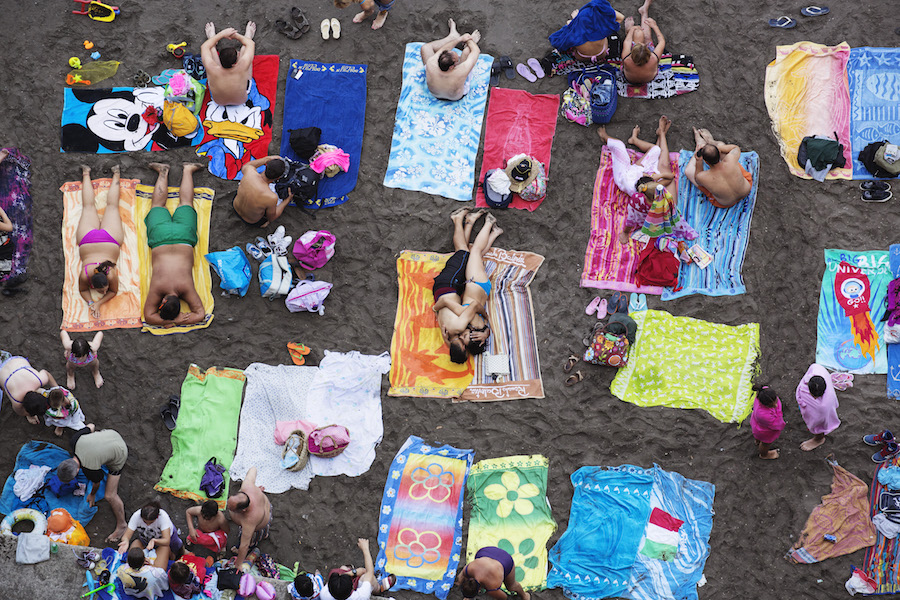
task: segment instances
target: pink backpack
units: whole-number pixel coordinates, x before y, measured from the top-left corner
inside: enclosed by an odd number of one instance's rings
[[[312,455],[324,458],[330,458],[338,455],[344,451],[350,442],[350,437],[348,429],[341,425],[333,424],[318,428],[311,432],[308,437],[308,447],[309,451]]]
[[[304,269],[309,270],[320,268],[326,264],[330,258],[334,255],[336,239],[332,233],[326,230],[315,231],[310,230],[298,238],[295,243],[293,249],[293,253],[296,258]]]

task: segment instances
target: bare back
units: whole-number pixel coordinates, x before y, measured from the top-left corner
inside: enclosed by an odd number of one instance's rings
[[[426,63],[426,83],[429,90],[436,98],[451,101],[460,100],[465,94],[465,84],[471,68],[466,69],[463,64],[456,65],[448,71],[442,71],[438,64],[438,55],[433,55]]]
[[[202,302],[195,289],[192,272],[193,262],[193,247],[186,244],[168,244],[151,249],[152,273],[148,293],[144,309],[145,320],[149,314],[157,314],[159,305],[165,296],[172,294],[177,296],[188,304],[192,312],[203,313]]]
[[[732,206],[745,197],[750,193],[752,186],[739,162],[740,154],[740,148],[735,148],[722,157],[721,161],[707,170],[696,173],[697,183],[707,189],[722,206]]]
[[[246,530],[255,531],[263,528],[268,524],[271,513],[271,508],[269,500],[255,483],[249,483],[245,481],[241,488],[241,492],[245,493],[249,500],[249,505],[247,509],[242,512],[232,512],[232,520]]]
[[[242,64],[240,60],[230,68],[226,69],[220,65],[212,65],[212,69],[207,66],[208,82],[211,98],[218,104],[224,106],[244,104],[247,100],[249,85],[252,74],[252,60],[247,64]]]
[[[26,393],[37,390],[47,383],[31,365],[28,360],[22,357],[13,357],[8,360],[0,371],[0,384],[10,397],[16,402],[21,403]]]
[[[266,178],[254,169],[243,169],[243,176],[234,199],[233,207],[246,222],[254,223],[266,216],[267,209],[276,206],[278,202],[278,196],[272,191]]]

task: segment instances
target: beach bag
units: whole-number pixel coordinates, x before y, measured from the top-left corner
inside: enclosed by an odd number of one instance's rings
[[[315,456],[322,458],[329,458],[334,457],[342,453],[350,443],[350,437],[348,429],[341,425],[331,424],[314,430],[309,434],[308,441],[308,448],[310,453]]]
[[[293,431],[286,440],[282,454],[282,465],[288,470],[294,472],[300,471],[306,466],[309,457],[309,453],[307,437],[304,431],[299,429]],[[298,461],[289,466],[285,466],[286,462],[284,459],[291,453],[297,455]]]
[[[260,290],[262,297],[272,300],[276,298],[284,296],[288,294],[292,281],[292,275],[286,256],[282,257],[272,254],[264,259],[260,264],[258,275],[260,286]]]
[[[286,306],[290,312],[294,313],[303,311],[312,312],[316,312],[323,316],[324,308],[323,303],[333,287],[331,283],[320,281],[307,280],[300,281],[296,287],[289,293],[285,301]]]
[[[224,477],[225,467],[217,463],[216,457],[211,457],[205,465],[204,472],[199,487],[209,498],[215,498],[222,494],[225,488],[225,482]]]
[[[310,127],[306,128],[289,130],[289,145],[296,155],[301,159],[308,162],[319,146],[321,137],[321,129],[317,127]]]
[[[162,120],[171,133],[178,137],[188,136],[199,128],[200,124],[197,118],[185,105],[178,102],[166,100],[164,104]]]
[[[234,568],[217,568],[217,586],[219,590],[238,590],[240,586],[243,573]]]
[[[293,195],[292,201],[299,206],[304,204],[311,205],[316,200],[318,183],[322,177],[304,162],[299,162],[288,159],[284,159],[287,165],[285,173],[275,183],[275,191],[280,199],[287,199],[290,191]]]
[[[518,193],[521,199],[525,201],[532,202],[543,200],[546,196],[547,178],[543,164],[536,160],[534,161],[537,171],[537,175],[529,184]]]
[[[296,240],[293,249],[293,254],[303,269],[312,270],[323,267],[333,256],[335,251],[336,237],[330,231],[324,230],[315,231],[310,229]]]
[[[590,90],[590,101],[592,120],[594,124],[606,124],[611,121],[616,110],[618,97],[614,75],[606,70],[601,70],[596,78],[592,78],[593,83]]]
[[[867,171],[875,177],[882,178],[888,178],[892,175],[880,167],[875,162],[875,158],[877,151],[889,142],[885,140],[874,142],[867,144],[864,149],[859,152],[858,157],[859,162],[863,164]]]
[[[613,333],[607,325],[601,322],[595,326],[590,338],[590,342],[583,356],[584,361],[596,365],[616,367],[623,367],[627,365],[627,358],[630,345],[625,332],[619,333]]]
[[[585,126],[592,125],[592,114],[590,102],[573,87],[568,87],[563,94],[560,112],[568,121]]]
[[[898,150],[896,145],[885,143],[879,147],[875,154],[874,159],[875,165],[885,172],[889,173],[891,177],[897,177],[900,173],[900,159],[896,159],[892,163],[888,157],[896,154]]]
[[[209,253],[204,256],[220,278],[220,287],[228,294],[245,296],[249,288],[252,275],[249,261],[241,248],[236,246],[224,251]]]
[[[202,102],[207,87],[195,79],[184,70],[179,70],[171,75],[164,91],[164,99],[167,101],[181,104],[191,112],[195,117],[199,116],[202,106]]]

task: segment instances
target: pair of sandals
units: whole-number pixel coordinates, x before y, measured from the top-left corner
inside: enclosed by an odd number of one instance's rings
[[[495,86],[499,84],[500,78],[500,74],[503,73],[507,79],[511,80],[515,78],[515,74],[512,61],[509,56],[501,56],[492,62],[490,81],[490,85]]]
[[[283,19],[277,19],[275,22],[275,28],[280,33],[291,39],[298,39],[304,34],[308,32],[310,28],[310,24],[308,19],[300,8],[296,7],[292,7],[290,15],[291,22]]]
[[[170,432],[175,430],[177,423],[177,419],[180,407],[180,397],[177,395],[170,395],[166,403],[160,409],[160,414],[166,427]]]
[[[796,27],[797,21],[789,16],[785,15],[774,19],[769,19],[768,23],[770,27],[786,29],[790,29]],[[811,17],[822,16],[828,14],[831,10],[827,7],[809,6],[801,9],[800,13],[804,16]]]

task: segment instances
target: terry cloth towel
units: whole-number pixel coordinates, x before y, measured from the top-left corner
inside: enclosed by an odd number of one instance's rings
[[[285,92],[282,140],[280,154],[290,159],[305,162],[289,147],[290,130],[315,126],[321,129],[321,143],[336,146],[350,155],[349,170],[330,178],[324,177],[319,181],[316,201],[307,208],[315,209],[336,206],[348,201],[348,195],[356,186],[359,172],[366,111],[366,65],[336,64],[297,60],[291,60],[290,74],[299,68],[302,74],[298,80],[288,75]]]
[[[141,326],[140,275],[137,234],[137,226],[135,222],[135,186],[141,182],[136,179],[120,179],[119,209],[124,233],[124,237],[116,267],[119,278],[118,295],[101,307],[101,318],[95,319],[91,316],[87,304],[79,293],[78,277],[83,267],[76,239],[76,230],[82,214],[82,181],[67,182],[60,188],[63,193],[64,208],[62,235],[65,264],[65,279],[62,296],[63,314],[61,329],[71,332],[80,332],[119,328],[133,328]],[[96,206],[101,219],[105,213],[111,179],[93,180]],[[99,298],[98,294],[93,294],[95,299]]]
[[[797,541],[788,552],[787,557],[794,562],[808,564],[851,553],[876,544],[876,529],[870,518],[869,507],[867,503],[868,487],[864,482],[842,467],[831,457],[828,462],[834,470],[830,493],[822,497],[822,502],[813,509]],[[833,534],[837,539],[835,543],[824,540],[825,534]]]
[[[681,150],[679,161],[681,171],[678,182],[678,207],[685,222],[698,232],[698,238],[690,242],[689,246],[697,244],[712,255],[713,262],[702,270],[694,261],[679,264],[678,287],[663,290],[662,299],[669,300],[693,294],[702,294],[712,296],[725,296],[743,294],[746,290],[741,271],[749,239],[751,220],[755,206],[759,179],[759,158],[756,152],[741,153],[740,165],[753,175],[753,184],[749,195],[728,209],[719,209],[713,206],[704,195],[684,174],[684,169],[693,156],[693,152]]]
[[[54,508],[63,508],[84,526],[91,520],[98,510],[97,504],[104,497],[106,481],[101,482],[93,507],[89,506],[85,496],[75,496],[70,493],[58,497],[47,487],[39,491],[26,502],[22,502],[14,493],[15,480],[14,473],[21,469],[28,469],[32,465],[52,467],[47,475],[48,479],[54,476],[59,463],[71,457],[71,453],[53,444],[46,442],[31,441],[22,446],[17,456],[13,470],[5,483],[0,501],[0,514],[7,515],[20,508],[33,508],[40,511],[47,517]],[[87,486],[92,485],[86,478],[83,472],[79,472],[74,481]]]
[[[121,566],[126,565],[126,554],[117,553],[113,548],[106,547],[102,550],[101,557],[107,563],[107,567],[113,575],[112,581],[114,588],[101,591],[91,598],[99,596],[101,600],[134,600],[135,596],[126,594],[122,581],[117,575],[117,571]],[[203,600],[208,598],[219,599],[223,597],[222,591],[217,588],[217,571],[210,567],[207,571],[208,578],[200,592],[192,596],[192,600]],[[181,596],[176,595],[170,587],[160,592],[153,600],[184,600]],[[113,589],[115,593],[111,593]]]
[[[570,476],[574,490],[567,529],[551,549],[549,555],[551,566],[547,579],[547,588],[561,587],[566,596],[574,600],[619,597],[627,591],[631,573],[651,512],[650,498],[653,485],[653,477],[649,471],[630,465],[606,469],[594,466],[583,466]]]
[[[406,44],[403,68],[403,81],[398,104],[389,160],[383,186],[424,192],[462,201],[471,200],[476,161],[493,57],[482,52],[467,80],[468,91],[462,99],[452,102],[437,99],[427,90],[424,67],[420,54],[421,42]]]
[[[207,328],[213,320],[214,299],[212,293],[212,281],[209,264],[204,257],[208,252],[210,215],[212,208],[214,192],[210,187],[195,188],[193,206],[197,213],[197,227],[198,243],[194,246],[193,277],[195,288],[200,297],[206,312],[205,320],[196,324],[166,328],[144,324],[142,330],[155,335],[167,335]],[[137,244],[141,277],[141,312],[147,296],[152,273],[151,252],[147,242],[147,232],[144,220],[152,205],[153,186],[138,184],[136,188],[136,197],[135,214],[137,229]],[[179,187],[169,187],[166,208],[172,213],[179,204]],[[182,311],[190,310],[182,301]]]
[[[621,67],[621,60],[610,60],[609,62],[617,67],[616,74],[617,91],[620,97],[649,99],[670,98],[697,90],[700,84],[699,73],[694,64],[693,57],[689,55],[665,53],[659,61],[659,67],[656,75],[652,81],[644,84],[636,85],[628,83],[625,79]]]
[[[473,561],[479,549],[489,546],[499,547],[514,557],[516,581],[529,591],[545,589],[548,564],[546,544],[556,529],[547,495],[548,459],[541,455],[513,456],[479,461],[471,470],[468,487],[468,499],[471,506],[467,546],[467,562]]]
[[[203,502],[210,498],[199,487],[208,460],[213,457],[227,470],[231,465],[235,453],[238,421],[241,408],[241,396],[245,379],[243,372],[237,369],[212,367],[203,372],[196,364],[191,364],[181,388],[181,401],[176,428],[171,435],[172,453],[154,489],[161,492],[167,492],[177,497]],[[228,479],[226,476],[224,492],[216,499],[220,508],[224,508],[228,490]]]
[[[580,287],[605,289],[661,295],[664,288],[657,286],[643,286],[638,284],[635,275],[644,244],[631,239],[627,245],[622,245],[618,240],[618,234],[624,227],[628,214],[630,198],[616,186],[613,175],[612,158],[608,148],[604,146],[601,152],[600,164],[594,186],[591,210],[591,232],[585,255],[585,262]],[[675,178],[679,176],[678,153],[670,153],[671,167]],[[633,163],[639,161],[643,154],[627,150]]]
[[[396,590],[406,589],[434,595],[441,600],[445,600],[454,582],[461,552],[463,500],[466,481],[474,456],[474,450],[460,450],[447,445],[437,447],[424,443],[421,438],[410,436],[397,453],[389,470],[380,511],[378,541],[379,551],[375,563],[376,571],[391,573],[397,577]]]
[[[810,366],[798,385],[795,392],[795,397],[804,421],[811,434],[829,434],[838,428],[841,422],[837,414],[838,401],[831,378],[831,374],[822,366],[814,363]],[[826,392],[819,398],[814,398],[809,389],[809,380],[816,376],[822,377],[826,383]]]
[[[268,156],[272,133],[272,125],[277,89],[279,59],[278,55],[263,55],[254,57],[247,103],[235,106],[221,106],[212,101],[208,87],[199,116],[203,126],[202,144],[196,149],[197,156],[208,158],[208,169],[211,174],[222,179],[241,180],[241,167],[252,160]]]
[[[151,124],[142,117],[150,107],[162,111],[164,104],[164,87],[133,88],[118,87],[103,89],[64,89],[64,102],[62,114],[61,152],[83,152],[100,154],[137,151],[159,151],[198,145],[203,137],[199,124],[196,131],[186,136],[174,136],[160,119]],[[131,123],[136,123],[136,129],[131,129]]]
[[[866,551],[863,569],[876,582],[875,594],[893,594],[900,593],[900,537],[888,538],[876,529],[874,545]],[[897,467],[900,459],[896,457],[876,466],[869,498],[869,508],[866,514],[873,518],[882,514],[879,508],[879,499],[882,492],[891,490],[879,481],[880,476],[886,470]]]
[[[756,361],[759,354],[759,325],[755,323],[733,326],[712,323],[688,317],[676,317],[662,311],[648,310],[630,314],[638,326],[635,343],[631,346],[627,366],[618,370],[610,388],[613,395],[624,401],[641,406],[668,406],[677,408],[702,409],[723,423],[740,423],[751,413],[754,395],[750,383],[757,370]]]
[[[852,179],[875,179],[858,159],[858,155],[868,143],[884,140],[898,141],[898,128],[897,124],[900,120],[900,48],[885,48],[862,47],[850,49],[847,65],[847,74],[849,81],[850,111],[850,144],[852,148]],[[851,151],[851,147],[844,147],[846,151]]]
[[[900,344],[886,344],[887,375],[887,397],[891,399],[900,399]],[[889,262],[892,278],[896,278],[900,277],[900,244],[891,244],[889,248]]]
[[[506,168],[506,161],[513,156],[523,153],[535,158],[544,165],[546,176],[550,177],[551,148],[555,131],[560,99],[558,95],[533,95],[525,91],[494,87],[491,93],[485,128],[484,148],[480,173],[476,186],[476,207],[487,207],[482,186],[486,172],[494,168]],[[529,202],[514,194],[510,207],[535,211],[543,201]]]
[[[619,25],[616,19],[615,11],[608,0],[591,0],[581,7],[570,22],[549,36],[549,41],[554,48],[564,51],[590,41],[601,40],[619,31]]]
[[[11,281],[20,282],[24,280],[33,240],[32,227],[31,160],[16,148],[7,146],[8,155],[0,164],[0,206],[6,213],[13,224],[13,231],[9,234],[14,247],[10,268],[9,273],[0,272],[0,284]]]
[[[840,143],[844,145],[846,167],[831,170],[826,179],[852,179],[850,123],[851,103],[848,83],[847,66],[851,51],[847,43],[829,46],[803,41],[792,45],[777,46],[775,59],[766,68],[764,96],[773,132],[780,146],[781,154],[793,175],[805,179],[813,178],[797,160],[797,153],[803,137],[811,135],[833,136],[836,131]],[[862,150],[854,147],[854,152]]]
[[[883,338],[885,303],[888,285],[892,279],[887,251],[855,251],[831,249],[824,249],[825,265],[820,295],[817,325],[817,342],[815,362],[831,370],[861,374],[877,373],[882,374],[887,373],[887,357]]]

